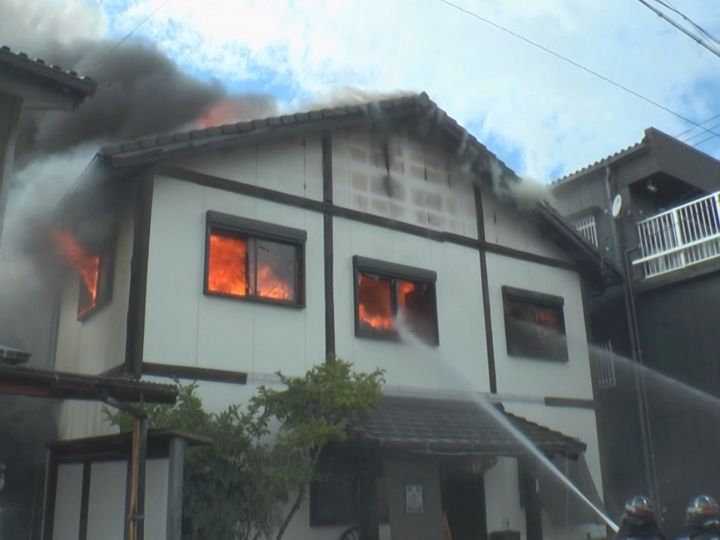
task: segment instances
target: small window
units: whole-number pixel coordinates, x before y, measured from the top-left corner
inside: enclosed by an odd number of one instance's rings
[[[303,231],[214,212],[208,212],[207,221],[205,284],[205,294],[296,306],[304,306],[303,289],[303,249],[307,234]]]
[[[507,348],[508,355],[545,360],[560,361],[568,361],[567,345],[565,335],[565,326],[563,308],[564,301],[561,297],[528,291],[505,286],[503,290],[503,295]]]
[[[323,526],[327,525],[346,526],[358,524],[360,517],[360,494],[359,477],[363,465],[361,459],[346,447],[330,446],[323,451],[318,467],[320,479],[310,484],[310,522],[312,526]],[[378,520],[382,523],[389,523],[389,510],[385,477],[381,476],[376,479],[378,511]]]
[[[87,249],[78,242],[73,234],[67,231],[60,231],[55,234],[54,238],[56,247],[70,267],[75,271],[78,277],[79,289],[77,312],[77,320],[86,320],[90,315],[109,302],[111,298],[112,266],[112,259],[111,255],[114,249],[114,242],[106,242],[103,250],[93,250]]]
[[[427,343],[437,345],[438,341],[437,317],[435,287],[436,272],[355,256],[354,260],[355,274],[355,315],[356,335],[360,337],[368,337],[398,339],[398,335],[396,325],[400,319],[412,333]]]

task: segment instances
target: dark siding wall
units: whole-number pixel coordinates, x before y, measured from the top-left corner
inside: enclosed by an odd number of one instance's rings
[[[617,356],[612,361],[615,377],[615,386],[602,387],[602,381],[608,377],[608,365],[602,366],[603,357],[597,349],[593,349],[592,361],[599,440],[603,471],[604,502],[612,517],[621,515],[624,501],[635,494],[648,492],[643,457],[643,449],[637,403],[635,395],[635,380],[627,360],[631,355],[622,287],[616,286],[607,290],[603,296],[589,299],[591,328],[595,345],[605,344],[610,339]]]
[[[675,382],[658,375],[647,376],[648,407],[652,440],[656,456],[658,486],[661,502],[666,509],[666,532],[675,534],[681,530],[684,507],[692,496],[705,492],[720,498],[720,455],[717,451],[720,446],[720,401],[711,396],[720,396],[720,272],[696,279],[677,283],[645,293],[638,297],[638,318],[643,359],[647,366],[680,382]],[[708,393],[708,397],[682,386],[683,383]]]

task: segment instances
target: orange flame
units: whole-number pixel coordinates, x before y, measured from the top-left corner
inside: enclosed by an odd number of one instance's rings
[[[272,268],[268,265],[263,265],[258,269],[257,284],[257,295],[261,297],[284,300],[294,300],[293,288],[290,284],[278,278],[275,274]]]
[[[247,259],[248,255],[248,241],[228,233],[216,231],[211,233],[208,268],[208,291],[239,296],[247,296],[253,293],[254,286],[249,283]],[[264,263],[258,266],[256,283],[257,289],[254,293],[259,297],[280,300],[294,300],[294,289],[293,284],[278,277],[271,265]]]
[[[216,102],[212,105],[197,119],[198,128],[205,128],[218,125],[237,122],[250,117],[255,117],[249,109],[248,104],[237,100],[227,99]]]
[[[247,240],[215,232],[210,235],[210,243],[208,267],[208,281],[207,286],[210,291],[242,296],[246,296],[248,292],[248,286],[246,269],[247,251]]]
[[[391,285],[389,280],[377,278],[360,273],[358,285],[358,317],[361,324],[376,330],[388,331],[392,329],[393,324],[391,302]]]
[[[88,255],[69,232],[65,231],[55,231],[53,236],[56,247],[64,258],[81,277],[89,299],[89,305],[84,311],[95,306],[97,298],[98,287],[100,268],[100,255]]]

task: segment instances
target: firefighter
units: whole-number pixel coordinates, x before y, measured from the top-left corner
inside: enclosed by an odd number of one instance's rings
[[[720,540],[720,507],[717,502],[713,497],[706,495],[699,495],[691,500],[686,511],[686,534],[682,539],[699,540]]]
[[[666,540],[659,528],[653,504],[646,496],[638,495],[628,500],[625,505],[623,514],[617,536],[617,540],[631,540],[635,539],[654,540]]]

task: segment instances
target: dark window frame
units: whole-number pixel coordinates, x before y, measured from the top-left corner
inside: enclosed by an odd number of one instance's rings
[[[225,298],[245,302],[257,303],[290,307],[301,309],[305,307],[305,245],[307,238],[306,231],[238,216],[212,211],[207,211],[206,218],[205,247],[203,281],[203,294],[207,296]],[[243,296],[209,290],[208,286],[209,268],[210,238],[213,230],[219,230],[251,240],[269,241],[294,247],[296,255],[296,269],[295,300],[288,300],[276,299],[254,295],[247,295]]]
[[[358,454],[356,449],[340,443],[339,445],[331,445],[323,450],[319,470],[323,476],[318,480],[310,481],[309,486],[309,523],[311,527],[345,527],[359,524],[360,518],[359,501],[360,480],[362,464],[364,459],[362,453]],[[342,482],[350,485],[352,490],[352,508],[343,509],[347,515],[326,518],[321,516],[320,507],[322,503],[320,492],[322,483],[338,481],[338,476],[323,468],[328,458],[339,462],[344,475]],[[380,524],[389,524],[389,508],[386,494],[385,499],[386,506],[378,508],[378,520]],[[386,476],[377,470],[376,487],[380,490],[382,486],[387,490]],[[379,505],[383,504],[383,498],[379,491],[377,499]],[[336,462],[334,467],[339,467]]]
[[[117,239],[115,235],[112,235],[105,245],[101,249],[93,251],[90,256],[99,256],[99,260],[98,281],[96,299],[94,305],[81,312],[80,309],[85,288],[82,276],[78,276],[78,297],[76,315],[77,322],[85,322],[104,307],[111,303],[113,294],[115,257],[117,245]]]
[[[355,337],[383,340],[396,341],[400,340],[399,334],[394,330],[385,331],[369,329],[361,324],[359,316],[359,293],[358,280],[359,274],[366,274],[391,280],[391,310],[394,315],[398,312],[396,280],[407,280],[429,285],[432,289],[432,299],[434,340],[426,341],[430,346],[440,346],[437,300],[437,273],[434,271],[356,255],[353,258],[353,305],[355,332]]]
[[[557,310],[562,331],[562,336],[567,337],[564,309],[564,298],[559,296],[507,286],[502,286],[503,312],[506,340],[507,354],[512,357],[529,359],[535,361],[544,361],[560,363],[566,363],[570,360],[566,340],[563,340],[564,346],[557,356],[546,355],[533,355],[523,351],[518,351],[518,345],[513,342],[513,332],[508,323],[508,316],[509,302],[517,302],[529,305]]]

